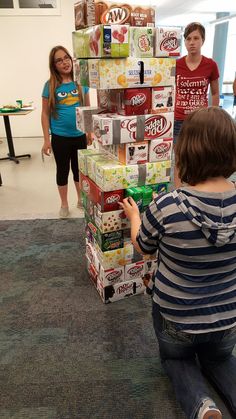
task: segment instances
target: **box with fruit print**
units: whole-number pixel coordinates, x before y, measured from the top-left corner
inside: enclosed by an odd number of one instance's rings
[[[173,133],[174,113],[170,112],[169,113],[140,115],[134,116],[124,116],[116,114],[111,114],[93,115],[93,131],[95,140],[103,144],[103,145],[118,144],[137,142],[145,140],[150,140],[158,138],[168,138],[173,137]]]
[[[175,85],[175,65],[176,67],[175,59],[169,58],[164,59],[160,58],[142,58],[142,59],[130,57],[128,58],[123,58],[110,60],[108,59],[90,59],[86,65],[82,59],[80,64],[83,65],[88,66],[89,87],[97,89],[113,89],[145,87]],[[83,68],[80,74],[84,74]]]
[[[95,205],[94,210],[94,220],[96,225],[102,233],[105,233],[114,231],[123,230],[129,228],[130,228],[130,222],[122,209],[116,211],[104,212],[99,211],[97,207]]]
[[[130,187],[140,186],[160,183],[163,182],[170,182],[170,173],[171,161],[163,161],[161,162],[148,163],[142,164],[124,166],[126,165],[113,165],[108,163],[102,164],[96,161],[95,168],[95,182],[102,190],[106,191],[120,189],[126,189]]]
[[[80,187],[82,192],[85,193],[92,202],[95,203],[99,210],[103,212],[111,211],[120,210],[119,202],[122,202],[124,195],[124,189],[116,190],[112,190],[105,192],[101,190],[98,185],[97,185],[88,177],[81,173],[80,174]]]
[[[129,25],[98,25],[84,29],[81,29],[72,33],[72,37],[74,56],[77,58],[88,58],[111,57],[129,57]]]
[[[85,149],[81,150],[78,150],[79,172],[80,170],[83,174],[87,175],[87,157],[93,155],[101,155],[102,153],[101,151],[94,149]]]
[[[130,243],[124,243],[124,247],[115,249],[113,250],[106,251],[102,251],[99,245],[95,241],[94,245],[94,249],[96,254],[96,256],[99,262],[103,267],[105,269],[115,268],[119,266],[123,266],[127,264],[132,262],[134,255],[134,248],[132,244]]]
[[[154,56],[154,39],[155,29],[150,27],[130,27],[129,29],[130,39],[129,56],[131,57],[146,58],[150,58]]]
[[[181,28],[179,27],[157,27],[156,29],[155,46],[155,56],[158,57],[176,57],[180,56],[181,36]]]

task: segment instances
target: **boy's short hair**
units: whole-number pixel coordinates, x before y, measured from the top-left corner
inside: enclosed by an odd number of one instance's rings
[[[200,182],[206,181],[207,179],[221,176],[227,178],[236,171],[236,123],[227,112],[220,108],[212,106],[207,108],[202,108],[193,112],[187,117],[182,126],[175,149],[175,154],[176,164],[181,181],[190,185],[195,185]]]
[[[205,40],[205,29],[203,25],[201,23],[197,22],[193,22],[189,24],[185,27],[184,34],[184,39],[186,39],[190,33],[191,33],[196,30],[198,30],[199,31],[201,36],[204,42]]]

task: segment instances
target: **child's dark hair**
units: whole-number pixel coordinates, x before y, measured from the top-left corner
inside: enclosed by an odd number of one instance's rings
[[[236,123],[226,111],[218,107],[200,108],[193,112],[187,117],[182,126],[178,139],[175,150],[176,165],[178,169],[181,181],[190,185],[196,185],[197,183],[205,181],[210,178],[221,177],[227,178],[236,171]]]
[[[190,33],[191,33],[196,30],[198,30],[200,33],[202,40],[205,41],[205,29],[203,25],[201,23],[197,22],[193,22],[189,24],[188,24],[185,29],[184,34],[184,39],[186,39]]]

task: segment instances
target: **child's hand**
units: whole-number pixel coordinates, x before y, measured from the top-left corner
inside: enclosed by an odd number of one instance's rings
[[[136,217],[140,218],[139,211],[139,209],[136,203],[133,199],[132,197],[128,197],[118,204],[123,208],[123,209],[128,219],[131,220],[131,219]]]
[[[51,152],[51,143],[49,140],[48,142],[44,142],[42,149],[42,154],[44,154],[48,156],[50,156]]]

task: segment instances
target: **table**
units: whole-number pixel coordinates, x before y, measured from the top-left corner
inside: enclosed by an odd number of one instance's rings
[[[8,157],[0,158],[0,160],[11,160],[18,164],[20,163],[18,159],[26,157],[31,158],[31,154],[15,155],[15,153],[14,146],[9,117],[21,116],[26,115],[33,111],[33,109],[29,110],[24,110],[16,112],[2,113],[0,111],[0,116],[2,116],[4,120],[5,129],[9,152],[7,156]]]

